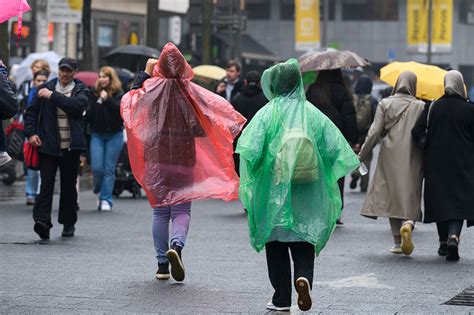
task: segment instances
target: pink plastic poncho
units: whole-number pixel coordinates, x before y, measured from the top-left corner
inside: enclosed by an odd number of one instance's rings
[[[238,197],[239,179],[234,169],[232,142],[245,123],[245,119],[223,98],[191,82],[193,75],[191,68],[175,45],[168,43],[164,48],[154,69],[153,77],[145,81],[142,88],[128,92],[122,99],[121,112],[125,125],[128,138],[128,152],[134,176],[145,191],[152,207],[164,206],[202,199],[214,198],[229,201]]]

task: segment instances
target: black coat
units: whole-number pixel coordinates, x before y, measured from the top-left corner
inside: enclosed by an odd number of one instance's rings
[[[427,143],[424,154],[424,172],[425,182],[424,197],[425,211],[424,222],[426,223],[468,219],[468,226],[474,224],[474,120],[474,104],[470,103],[458,96],[446,95],[434,102],[430,113]],[[418,133],[425,129],[428,106],[418,121],[413,131],[414,138],[419,137]]]
[[[244,81],[239,78],[237,82],[236,82],[232,91],[231,92],[231,101],[238,93],[242,92],[242,91],[244,87]],[[226,98],[226,92],[225,90],[221,93],[216,93],[219,95],[224,98]],[[226,79],[219,81],[218,85],[223,82],[227,84],[227,79]]]
[[[349,143],[354,144],[358,143],[358,134],[356,116],[352,98],[344,85],[337,83],[333,83],[330,87],[330,104],[319,104],[317,93],[318,93],[316,85],[312,84],[306,92],[306,99],[313,104],[335,124]]]
[[[18,109],[17,103],[14,92],[11,88],[10,82],[6,79],[4,77],[2,73],[0,73],[0,120],[8,119],[12,117],[17,113]]]
[[[268,103],[268,100],[263,93],[262,89],[258,86],[254,85],[250,85],[243,88],[241,93],[238,94],[233,98],[231,103],[235,109],[247,119],[248,124],[254,116],[264,105]]]
[[[67,114],[70,129],[71,141],[69,149],[84,151],[87,149],[87,145],[82,125],[83,115],[88,103],[89,97],[89,89],[80,81],[75,79],[75,85],[71,97],[67,97],[55,91],[55,87],[58,79],[54,79],[37,88],[39,90],[44,87],[47,88],[53,92],[50,99],[35,97],[25,113],[25,134],[28,138],[35,134],[40,137],[42,144],[38,151],[45,154],[56,156],[61,156],[60,143],[60,138],[57,119],[57,107],[61,109]]]
[[[86,119],[90,126],[91,131],[96,132],[100,132],[113,133],[121,131],[123,128],[123,121],[120,114],[120,105],[121,99],[124,94],[123,91],[117,91],[112,97],[108,97],[106,100],[101,103],[98,103],[98,96],[94,94],[91,94],[87,111]]]

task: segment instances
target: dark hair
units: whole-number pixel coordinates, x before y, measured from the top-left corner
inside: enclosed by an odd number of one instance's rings
[[[352,99],[352,94],[345,81],[343,77],[341,69],[335,69],[333,70],[323,70],[319,71],[317,78],[315,82],[310,88],[311,92],[311,98],[315,99],[315,103],[319,106],[326,106],[331,105],[331,85],[336,84],[342,85],[346,90],[349,95]]]
[[[50,74],[48,71],[44,70],[40,70],[35,73],[33,78],[35,79],[39,76],[46,76],[44,77],[48,78]]]
[[[227,64],[227,69],[232,68],[230,67],[235,67],[238,72],[240,72],[241,68],[241,64],[236,60],[229,60]]]

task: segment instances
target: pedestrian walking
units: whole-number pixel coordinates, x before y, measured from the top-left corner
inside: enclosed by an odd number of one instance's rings
[[[56,173],[59,166],[60,172],[60,193],[58,222],[63,225],[62,237],[70,237],[74,236],[77,219],[77,195],[76,184],[79,168],[80,153],[87,148],[82,125],[83,112],[86,110],[89,94],[87,87],[74,77],[77,70],[77,60],[66,57],[59,60],[59,77],[48,82],[41,87],[31,105],[26,111],[25,118],[25,134],[31,144],[37,147],[38,152],[41,180],[40,193],[37,197],[33,208],[34,230],[42,239],[50,239],[50,230],[53,226],[51,222],[52,203]]]
[[[23,117],[24,113],[29,106],[33,103],[33,99],[37,96],[38,90],[40,86],[47,82],[48,78],[50,74],[47,70],[39,70],[35,71],[31,85],[28,89],[28,95],[22,99],[23,105],[20,105],[20,108],[23,108],[23,112],[19,120],[24,120]],[[27,205],[34,205],[36,198],[39,193],[40,187],[40,171],[27,168],[26,163],[24,165],[26,176],[25,186],[26,202]]]
[[[337,180],[356,168],[359,164],[357,157],[337,127],[315,107],[306,100],[298,62],[294,58],[286,62],[278,64],[266,70],[262,77],[263,91],[270,102],[259,111],[244,130],[237,144],[237,151],[240,155],[241,168],[240,199],[248,211],[248,219],[251,246],[258,252],[265,248],[270,281],[275,291],[272,299],[266,306],[268,310],[289,311],[291,306],[292,284],[289,251],[290,249],[294,265],[294,284],[298,293],[298,305],[301,310],[310,310],[312,303],[310,291],[312,287],[315,253],[319,254],[326,244],[341,213],[341,201]]]
[[[229,60],[227,64],[226,77],[217,84],[216,89],[216,93],[221,96],[225,98],[229,103],[237,94],[241,92],[244,84],[240,77],[241,66],[239,62],[235,60]]]
[[[20,109],[20,113],[24,113],[26,109],[31,102],[31,94],[32,96],[31,90],[34,88],[33,84],[35,79],[31,80],[26,80],[22,82],[17,92],[17,98],[19,103]],[[31,71],[34,79],[35,74],[39,71],[44,71],[48,74],[48,78],[51,71],[48,61],[41,59],[36,59],[31,65]]]
[[[350,90],[346,84],[342,75],[341,69],[335,69],[333,70],[325,70],[319,71],[316,81],[309,87],[306,93],[307,100],[315,106],[333,122],[339,129],[347,140],[356,151],[359,149],[357,145],[358,141],[358,137],[356,115]],[[342,207],[344,207],[344,191],[345,177],[341,177],[338,182],[342,203]],[[343,225],[342,219],[338,219],[338,225]]]
[[[191,201],[200,199],[219,198],[226,200],[236,199],[238,195],[238,177],[234,169],[232,154],[233,150],[232,142],[243,126],[245,119],[223,98],[191,82],[193,75],[192,69],[174,44],[168,43],[162,50],[159,60],[149,58],[145,71],[140,73],[131,91],[122,98],[121,113],[125,123],[129,156],[134,176],[144,189],[153,209],[152,231],[158,267],[155,277],[160,280],[166,280],[170,278],[169,266],[171,265],[171,276],[177,281],[183,281],[185,277],[182,255],[190,225],[191,213]],[[168,232],[171,220],[171,240]]]
[[[7,70],[1,59],[0,60],[0,123],[2,123],[0,126],[0,166],[4,165],[12,159],[7,152],[6,139],[5,132],[3,128],[3,120],[8,119],[12,117],[17,113],[18,107],[16,103],[16,98],[14,93],[12,89],[10,81],[7,79],[8,75]]]
[[[433,102],[430,109],[426,109],[413,130],[413,137],[419,140],[427,132],[423,163],[425,183],[424,188],[424,223],[436,222],[439,238],[439,245],[438,254],[451,261],[459,261],[458,249],[463,223],[466,219],[468,227],[474,225],[474,194],[474,163],[472,159],[474,152],[474,105],[467,100],[464,82],[462,74],[453,70],[447,73],[444,80],[445,88],[445,94],[439,99]]]
[[[99,69],[98,79],[95,86],[95,92],[91,94],[87,111],[86,119],[91,131],[90,151],[91,159],[91,167],[93,175],[94,185],[93,193],[98,194],[97,206],[99,211],[111,211],[113,204],[113,199],[112,195],[115,181],[115,172],[117,161],[123,146],[123,121],[120,115],[120,104],[123,94],[122,85],[114,69],[107,66]]]
[[[390,97],[384,99],[378,104],[374,120],[359,154],[360,161],[367,160],[379,138],[383,139],[381,145],[376,169],[360,214],[369,218],[388,217],[394,240],[394,245],[390,251],[395,254],[411,255],[414,247],[411,237],[415,222],[421,220],[422,152],[415,144],[410,133],[424,109],[424,103],[415,98],[417,78],[415,74],[409,71],[401,73]]]
[[[353,97],[353,101],[356,114],[358,137],[357,147],[359,148],[363,145],[369,129],[374,119],[377,105],[378,102],[371,94],[373,83],[371,79],[366,75],[362,75],[357,80]],[[367,192],[370,175],[370,167],[372,159],[372,154],[370,153],[366,160],[362,161],[367,168],[367,173],[363,177],[358,170],[354,171],[351,175],[350,189],[356,189],[358,180],[361,179],[360,186],[361,192]]]
[[[242,91],[233,98],[231,103],[238,112],[244,116],[247,120],[247,125],[255,115],[268,101],[263,92],[260,85],[260,73],[256,71],[249,71],[246,76],[244,82],[244,86]],[[236,153],[234,153],[234,162],[237,174],[239,174],[239,155]],[[238,140],[238,136],[234,141],[234,150]]]

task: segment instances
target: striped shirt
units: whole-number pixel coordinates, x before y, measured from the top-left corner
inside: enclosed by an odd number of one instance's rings
[[[71,140],[69,123],[67,114],[61,109],[57,106],[57,116],[58,126],[60,138],[60,149],[69,149]],[[74,80],[65,87],[60,86],[59,79],[54,90],[59,93],[65,95],[66,97],[70,97],[75,86]]]

